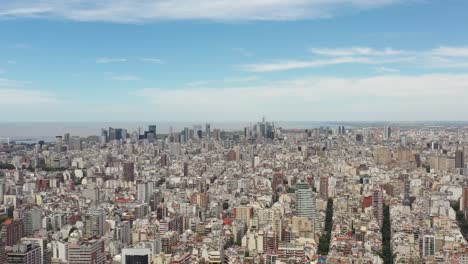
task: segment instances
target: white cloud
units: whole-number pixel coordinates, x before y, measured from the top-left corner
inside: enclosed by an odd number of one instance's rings
[[[220,84],[231,84],[244,83],[253,82],[257,81],[261,79],[259,76],[248,76],[246,77],[230,78],[226,78],[222,80],[209,80],[195,81],[187,83],[185,84],[188,86],[195,87],[200,86],[204,86]]]
[[[383,73],[396,73],[400,72],[400,70],[395,68],[383,67],[378,67],[374,70],[376,70],[376,72]]]
[[[252,115],[264,114],[276,120],[431,120],[465,120],[468,113],[466,102],[468,98],[468,74],[428,74],[415,76],[393,75],[382,75],[365,78],[309,78],[262,84],[233,87],[177,89],[141,89],[135,94],[148,101],[157,114],[169,115],[175,119],[188,121],[204,119],[215,120],[251,120]]]
[[[163,64],[164,62],[163,60],[156,58],[139,58],[139,60],[143,62],[147,62],[159,64]]]
[[[239,69],[243,71],[254,72],[269,72],[289,70],[296,69],[311,68],[322,67],[341,64],[370,64],[374,63],[371,59],[363,57],[338,57],[340,58],[324,59],[320,60],[300,61],[284,61],[269,63],[261,63],[241,65],[237,67]]]
[[[0,87],[7,87],[11,88],[12,87],[20,87],[24,85],[25,83],[20,81],[8,79],[2,78],[0,78]]]
[[[403,63],[407,66],[423,68],[468,68],[468,48],[464,47],[441,47],[436,49],[420,51],[412,51],[395,49],[391,48],[377,49],[362,46],[360,47],[336,48],[335,49],[327,48],[313,48],[309,51],[316,56],[310,60],[286,60],[271,62],[262,62],[237,66],[236,68],[244,71],[255,72],[269,72],[308,68],[323,67],[342,64],[372,64],[376,65],[397,64]],[[380,66],[376,70],[380,72],[387,72],[391,71],[395,72],[393,68]]]
[[[453,47],[443,46],[436,49],[433,49],[430,53],[430,54],[435,56],[450,57],[468,57],[468,46],[460,47]]]
[[[128,60],[125,58],[114,58],[102,57],[97,59],[96,58],[96,63],[102,64],[107,63],[125,62]]]
[[[55,97],[51,94],[47,92],[35,90],[20,89],[10,88],[0,88],[0,109],[12,109],[9,107],[15,107],[15,109],[18,109],[26,107],[31,108],[36,107],[40,105],[55,104],[61,101]]]
[[[127,81],[134,81],[139,80],[141,79],[137,76],[133,75],[129,75],[125,74],[127,75],[120,75],[112,76],[111,78],[112,80]]]
[[[57,17],[80,21],[105,21],[129,23],[162,20],[178,20],[197,19],[227,21],[238,21],[271,20],[275,21],[288,20],[328,18],[344,12],[363,10],[391,5],[403,1],[401,0],[304,0],[291,0],[287,1],[279,0],[187,0],[102,0],[98,1],[92,0],[76,0],[72,1],[54,0],[12,0],[3,2],[0,6],[0,17],[10,18],[21,17]]]
[[[331,49],[327,48],[312,48],[310,51],[314,54],[328,56],[383,56],[400,55],[404,53],[404,51],[391,48],[386,48],[382,50],[378,50],[373,48],[367,47],[352,47],[350,48]]]

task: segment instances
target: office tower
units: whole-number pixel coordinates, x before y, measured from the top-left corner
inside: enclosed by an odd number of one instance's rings
[[[138,183],[137,186],[137,200],[138,200],[142,202],[148,202],[149,200],[148,184],[146,183]]]
[[[101,144],[103,144],[109,141],[108,132],[107,130],[103,128],[102,130],[101,128]]]
[[[62,152],[63,146],[63,140],[62,136],[56,136],[55,146],[54,148],[55,152],[59,153]]]
[[[132,239],[131,234],[132,236],[131,229],[131,225],[129,221],[122,221],[124,222],[119,222],[116,226],[114,230],[114,239],[119,241],[123,243],[121,244],[127,245],[131,244]]]
[[[21,243],[23,244],[14,245],[13,248],[12,252],[8,252],[7,255],[7,263],[12,264],[16,263],[27,264],[42,264],[42,261],[41,250],[40,246],[35,243]]]
[[[197,130],[197,135],[200,140],[203,136],[202,134],[203,134],[202,130],[200,129]]]
[[[421,252],[423,257],[436,255],[435,254],[435,236],[433,235],[424,235],[422,239],[422,248]]]
[[[74,136],[70,138],[69,143],[69,150],[81,151],[82,149],[82,139],[78,136]]]
[[[205,127],[206,138],[209,139],[211,138],[211,132],[210,125],[208,122]]]
[[[108,141],[112,141],[116,140],[116,132],[114,128],[110,127],[108,129]]]
[[[9,219],[2,223],[2,230],[1,230],[3,238],[5,239],[5,245],[8,246],[12,246],[18,243],[20,240],[24,235],[24,226],[23,221],[22,219],[12,220],[14,219]]]
[[[134,171],[134,163],[132,162],[124,162],[123,167],[123,177],[125,181],[134,181],[135,172]]]
[[[63,140],[66,145],[68,145],[70,141],[70,133],[65,133],[63,137]]]
[[[296,184],[297,214],[298,216],[302,217],[306,217],[310,219],[312,219],[315,208],[312,207],[313,204],[312,199],[313,201],[313,196],[312,191],[310,187],[307,183],[301,182]]]
[[[34,208],[24,212],[23,216],[24,228],[24,234],[25,236],[29,236],[33,234],[35,232],[41,229],[42,221],[42,212],[40,209]]]
[[[318,216],[316,212],[316,201],[314,196],[312,190],[308,184],[304,182],[300,182],[296,184],[296,215],[302,217],[306,217],[314,222],[314,230],[316,231],[321,230],[318,221]]]
[[[148,136],[145,138],[150,139],[147,137],[151,137],[151,134],[154,139],[155,141],[157,138],[157,126],[155,125],[149,125],[148,130]]]
[[[379,187],[374,187],[373,194],[373,213],[375,220],[376,218],[380,226],[382,226],[383,220],[383,207],[384,203],[383,198],[383,192],[381,188]]]
[[[88,211],[84,216],[84,225],[83,232],[84,236],[90,238],[95,236],[99,236],[100,237],[104,235],[105,212],[102,208],[100,209],[92,208],[88,210]]]
[[[81,240],[76,242],[68,243],[67,248],[67,256],[68,264],[82,264],[86,263],[99,264],[106,264],[106,259],[104,243],[103,239],[92,239],[90,240]]]
[[[184,162],[183,174],[186,178],[188,176],[189,172],[189,166],[188,162]]]
[[[115,140],[118,140],[125,139],[124,136],[125,133],[125,138],[126,136],[126,131],[124,132],[124,130],[120,128],[116,128],[115,131]]]
[[[122,251],[122,259],[121,263],[124,264],[150,264],[151,262],[151,249],[149,248],[124,248]]]
[[[385,125],[384,128],[384,139],[390,139],[392,135],[392,129],[390,125]]]
[[[186,141],[189,141],[191,139],[190,130],[188,127],[185,127],[183,131],[184,137]]]
[[[455,157],[455,168],[464,168],[464,151],[462,150],[456,150]]]
[[[327,200],[328,198],[328,177],[324,176],[320,177],[320,196],[323,200]]]

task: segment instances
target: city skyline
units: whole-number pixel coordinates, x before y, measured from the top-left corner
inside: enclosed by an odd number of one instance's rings
[[[63,121],[91,122],[145,120],[189,122],[208,120],[215,122],[252,121],[264,114],[273,120],[292,121],[304,120],[379,121],[391,120],[406,121],[436,120],[467,121],[468,110],[465,106],[468,95],[468,35],[462,33],[468,21],[466,14],[468,3],[461,1],[398,1],[388,0],[376,1],[346,0],[329,2],[308,0],[281,2],[272,0],[254,1],[222,1],[217,4],[204,0],[188,2],[176,1],[101,1],[97,4],[88,0],[67,2],[15,0],[0,5],[0,31],[2,35],[0,46],[0,122]]]

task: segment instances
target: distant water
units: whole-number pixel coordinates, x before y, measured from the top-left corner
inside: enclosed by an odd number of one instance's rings
[[[157,124],[157,134],[165,134],[169,132],[171,126],[174,132],[181,131],[185,127],[193,128],[195,126],[201,126],[205,131],[205,122],[156,122],[152,123],[146,122],[16,122],[0,123],[0,139],[5,138],[9,138],[18,142],[29,143],[35,143],[39,140],[50,141],[54,141],[56,136],[68,133],[72,136],[79,136],[84,137],[92,135],[100,135],[101,129],[110,127],[127,129],[129,133],[140,130],[144,131],[148,129],[148,125]],[[437,125],[450,126],[467,126],[468,122],[440,122],[436,121],[418,122],[384,122],[380,121],[372,122],[343,122],[331,121],[327,122],[323,121],[281,121],[274,124],[287,129],[306,129],[315,128],[323,126],[335,127],[342,124],[348,128],[359,127],[379,127],[389,123],[398,125],[404,127],[416,127]],[[215,129],[219,129],[227,131],[242,131],[244,127],[256,122],[210,122],[211,126],[211,130]]]

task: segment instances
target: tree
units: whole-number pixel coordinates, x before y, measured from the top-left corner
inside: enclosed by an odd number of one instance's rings
[[[223,205],[223,210],[227,210],[229,207],[229,203],[227,201],[223,202],[223,203],[222,207]]]
[[[391,244],[391,228],[390,213],[390,209],[388,205],[384,205],[383,217],[383,221],[381,229],[382,237],[382,253],[381,257],[383,258],[384,262],[384,264],[393,264],[394,262],[394,257]]]
[[[333,225],[333,199],[329,197],[327,204],[326,214],[325,221],[325,227],[324,232],[320,238],[319,241],[318,253],[322,255],[327,255],[330,249],[331,231],[332,233]]]

